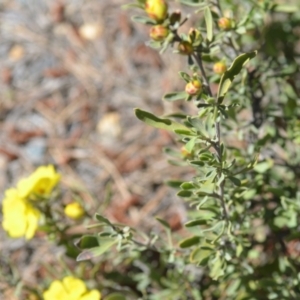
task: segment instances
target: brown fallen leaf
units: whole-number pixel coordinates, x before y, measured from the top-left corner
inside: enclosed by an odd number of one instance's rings
[[[2,154],[7,157],[9,161],[10,161],[14,160],[18,158],[18,155],[12,151],[8,149],[3,146],[0,146],[0,154]]]
[[[9,85],[11,84],[13,78],[12,71],[10,68],[3,68],[1,71],[1,80],[4,84]]]
[[[52,78],[57,78],[62,77],[68,75],[68,71],[65,69],[61,67],[55,67],[51,68],[48,68],[44,70],[43,74],[45,77]]]
[[[44,132],[40,130],[22,131],[14,127],[14,128],[11,129],[9,133],[9,138],[16,143],[21,144],[27,143],[28,141],[34,137],[37,137],[44,136],[45,133]]]
[[[65,6],[61,1],[57,1],[52,5],[51,10],[51,15],[53,22],[58,23],[63,22],[65,18],[65,14],[64,16],[65,10]]]

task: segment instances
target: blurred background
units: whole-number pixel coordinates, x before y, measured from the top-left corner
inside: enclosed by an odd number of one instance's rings
[[[185,62],[182,57],[166,53],[162,56],[144,44],[148,39],[148,28],[143,25],[133,24],[130,18],[132,12],[121,10],[121,5],[129,2],[125,0],[67,0],[63,1],[45,0],[0,0],[0,200],[6,189],[13,186],[20,178],[28,176],[39,165],[54,164],[62,175],[62,186],[64,190],[72,189],[82,198],[90,209],[90,214],[101,212],[112,220],[134,226],[141,225],[146,230],[158,225],[152,217],[158,215],[167,219],[174,230],[180,229],[184,211],[174,192],[163,184],[164,180],[180,178],[183,171],[169,165],[162,149],[167,146],[173,146],[176,142],[169,133],[157,130],[145,125],[134,116],[133,108],[138,107],[159,114],[171,112],[175,108],[161,101],[162,95],[167,92],[183,89],[184,83],[178,79],[177,73]],[[37,281],[40,259],[50,263],[58,250],[38,239],[26,242],[21,239],[8,239],[2,229],[0,235],[1,269],[5,262],[13,261],[25,282],[33,284]],[[73,194],[66,192],[61,202],[66,203]]]

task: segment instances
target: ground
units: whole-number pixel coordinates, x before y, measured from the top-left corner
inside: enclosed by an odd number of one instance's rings
[[[0,4],[0,197],[2,200],[5,189],[12,186],[21,178],[30,174],[39,165],[54,164],[62,175],[61,188],[65,191],[62,204],[67,203],[72,195],[68,190],[75,190],[86,202],[92,214],[99,211],[109,187],[113,193],[109,205],[102,213],[113,220],[133,226],[141,226],[146,230],[158,226],[152,218],[157,215],[168,219],[174,230],[179,229],[185,217],[185,209],[175,192],[163,184],[165,180],[182,176],[189,178],[189,170],[181,170],[168,164],[167,157],[162,151],[165,146],[174,147],[178,144],[173,135],[148,127],[135,117],[133,109],[137,107],[160,114],[166,114],[177,110],[175,105],[161,101],[163,93],[182,89],[184,85],[176,74],[185,63],[183,56],[174,56],[170,51],[162,55],[144,45],[148,38],[148,28],[143,25],[135,25],[130,18],[134,13],[120,9],[127,0],[89,0],[44,1],[32,0],[2,0]],[[14,262],[24,284],[35,284],[38,280],[37,275],[42,257],[43,262],[54,261],[60,250],[40,238],[27,242],[23,240],[12,240],[1,230],[0,239],[1,265],[3,276],[7,262]],[[5,294],[6,299],[14,299],[12,294]]]

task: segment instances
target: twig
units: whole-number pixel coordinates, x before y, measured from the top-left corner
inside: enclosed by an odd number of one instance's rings
[[[192,56],[196,61],[199,67],[203,78],[205,83],[205,85],[207,85],[208,92],[211,97],[213,96],[208,80],[206,76],[206,75],[203,65],[202,60],[199,54],[197,53],[193,53]]]
[[[219,172],[219,177],[221,177],[222,173],[222,161],[221,140],[221,134],[220,123],[221,122],[217,121],[215,122],[216,136],[217,142],[214,144],[218,154],[219,159],[221,166],[221,168]],[[213,96],[203,65],[202,60],[199,54],[200,53],[193,53],[192,55],[193,57],[196,61],[199,67],[204,81],[207,86],[207,89],[210,96],[213,97]],[[223,212],[224,219],[228,222],[228,214],[224,198],[224,190],[225,180],[223,180],[220,185],[219,192],[219,197],[221,204]]]

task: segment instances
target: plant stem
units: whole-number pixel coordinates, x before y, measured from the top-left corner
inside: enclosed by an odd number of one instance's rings
[[[197,53],[193,53],[192,56],[195,60],[197,63],[199,67],[203,78],[206,86],[207,86],[208,92],[211,98],[213,96],[208,80],[206,76],[206,75],[203,65],[202,60],[199,54]]]
[[[215,122],[216,136],[216,142],[214,143],[214,147],[217,152],[221,166],[221,168],[218,175],[220,179],[222,172],[222,167],[223,161],[222,161],[221,140],[221,134],[220,123],[217,119]],[[205,70],[203,66],[202,60],[200,55],[198,54],[200,53],[193,53],[192,56],[194,58],[198,65],[200,69],[204,82],[207,87],[208,94],[212,97],[214,97],[213,96]],[[219,197],[221,204],[223,212],[223,216],[227,223],[228,221],[228,214],[224,198],[224,193],[225,179],[221,182],[219,190]]]

